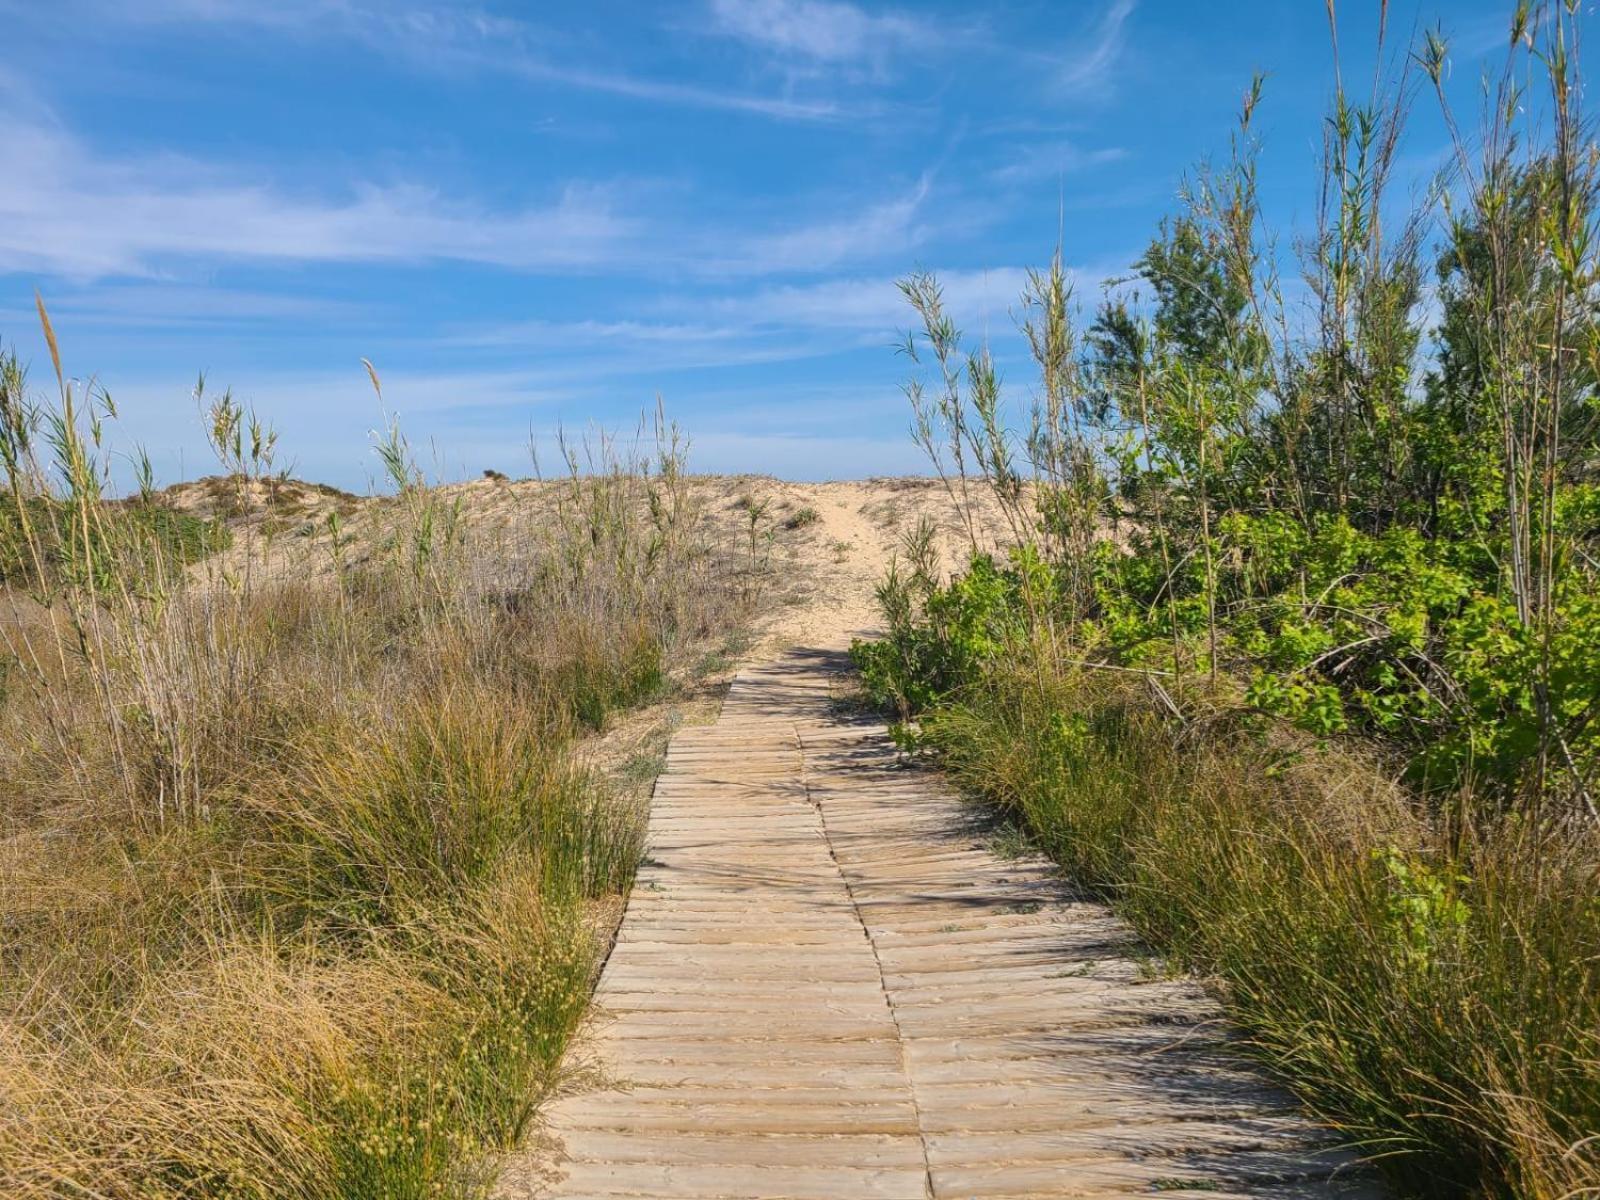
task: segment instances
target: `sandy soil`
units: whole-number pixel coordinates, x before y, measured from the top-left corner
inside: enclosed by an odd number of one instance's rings
[[[591,765],[611,776],[619,790],[644,800],[671,735],[681,727],[714,722],[727,686],[738,669],[770,661],[793,647],[842,647],[880,624],[874,591],[908,534],[925,518],[933,523],[946,571],[963,563],[971,545],[966,523],[943,483],[933,478],[901,477],[825,483],[798,483],[751,475],[689,477],[686,493],[713,548],[713,569],[740,573],[760,590],[751,628],[683,651],[676,685],[666,699],[617,716],[605,733],[587,740],[579,751]],[[330,574],[340,559],[351,564],[377,552],[394,527],[393,497],[362,497],[298,480],[252,481],[215,477],[173,486],[161,499],[186,512],[225,520],[235,532],[235,543],[222,562],[232,574],[248,570],[286,579]],[[439,488],[436,494],[488,552],[469,555],[479,570],[489,564],[501,585],[514,583],[522,564],[540,551],[541,531],[558,519],[558,502],[571,481],[485,479]],[[1001,541],[1002,519],[991,497],[973,492],[980,539],[991,545]],[[215,570],[217,559],[196,567],[197,571]]]
[[[892,556],[901,550],[906,536],[923,516],[934,522],[947,570],[964,560],[970,543],[958,511],[938,481],[909,478],[811,484],[800,484],[762,478],[726,481],[743,485],[738,492],[771,502],[777,528],[773,544],[774,602],[762,616],[748,661],[764,661],[793,646],[834,646],[877,627],[879,620],[874,592]],[[985,540],[998,537],[998,514],[984,510]],[[817,519],[796,528],[785,527],[797,514],[814,512]]]
[[[738,657],[741,662],[761,662],[794,645],[838,645],[877,624],[874,590],[890,560],[922,517],[934,522],[947,570],[965,559],[970,539],[958,508],[938,479],[907,477],[824,483],[796,483],[763,476],[693,476],[687,485],[712,537],[722,545],[724,563],[766,576],[754,636]],[[304,576],[333,570],[330,520],[336,518],[348,560],[370,553],[394,499],[358,497],[326,487],[294,481],[240,488],[231,481],[213,478],[177,485],[163,493],[163,500],[186,511],[225,517],[238,533],[234,559],[257,553],[270,572]],[[460,504],[461,519],[473,535],[513,543],[528,540],[551,514],[562,481],[485,479],[438,489],[448,505]],[[991,500],[974,492],[981,539],[991,543],[1002,538],[1001,517]]]

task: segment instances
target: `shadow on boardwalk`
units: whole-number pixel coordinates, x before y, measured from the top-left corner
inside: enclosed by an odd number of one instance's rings
[[[1045,1197],[1140,1194],[1279,1197],[1378,1196],[1374,1182],[1239,1054],[1215,1005],[1195,984],[1154,972],[1128,928],[1102,906],[1075,894],[1040,856],[998,857],[985,822],[928,772],[901,767],[880,723],[838,711],[829,690],[848,665],[840,651],[804,648],[738,676],[716,725],[679,732],[654,792],[650,852],[598,990],[599,1013],[580,1052],[597,1087],[575,1088],[549,1106],[546,1129],[559,1149],[559,1180],[541,1187],[507,1178],[502,1194],[572,1197]]]

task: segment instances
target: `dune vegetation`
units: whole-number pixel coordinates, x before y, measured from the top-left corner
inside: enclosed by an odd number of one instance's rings
[[[1227,161],[1197,173],[1126,282],[1086,312],[1058,262],[1034,275],[1020,311],[1038,369],[1027,436],[1019,443],[989,353],[965,347],[931,275],[901,285],[921,324],[908,343],[916,431],[954,497],[991,496],[1007,511],[1014,548],[942,576],[926,530],[912,536],[878,592],[890,634],[854,650],[872,695],[899,715],[902,742],[1014,817],[1075,881],[1109,898],[1172,964],[1213,978],[1259,1055],[1409,1194],[1574,1197],[1600,1191],[1600,622],[1600,271],[1593,130],[1581,115],[1576,4],[1520,4],[1512,16],[1503,75],[1489,81],[1482,134],[1458,133],[1451,165],[1430,195],[1411,199],[1390,188],[1411,100],[1447,71],[1447,47],[1427,35],[1360,99],[1341,89],[1325,125],[1317,226],[1290,249],[1263,226],[1252,124],[1263,89],[1249,91]]]
[[[0,646],[0,1192],[9,1197],[421,1197],[474,1195],[489,1184],[495,1152],[517,1144],[587,1001],[643,844],[643,799],[575,750],[621,710],[664,694],[697,650],[739,627],[749,609],[749,586],[721,561],[682,476],[683,443],[662,425],[648,455],[610,442],[566,449],[572,473],[543,486],[541,506],[487,529],[422,480],[397,429],[378,445],[393,487],[350,519],[354,499],[281,479],[272,432],[228,395],[210,401],[211,435],[223,472],[206,486],[212,516],[170,503],[136,466],[140,486],[128,499],[109,498],[116,411],[104,393],[66,381],[46,318],[57,388],[42,400],[13,355],[0,362]]]
[[[111,396],[70,378],[41,300],[51,378],[31,381],[13,352],[0,360],[0,1194],[25,1200],[483,1197],[556,1086],[642,855],[655,753],[608,761],[606,740],[695,677],[726,670],[757,613],[806,598],[829,613],[788,612],[790,641],[855,626],[886,528],[905,536],[875,594],[885,633],[851,653],[906,756],[936,765],[1077,885],[1112,904],[1167,967],[1207,980],[1262,1061],[1404,1195],[1571,1199],[1600,1192],[1600,162],[1584,111],[1576,0],[1522,0],[1476,134],[1450,112],[1451,161],[1426,194],[1398,194],[1411,106],[1443,100],[1449,48],[1434,34],[1399,52],[1381,38],[1370,92],[1337,88],[1312,186],[1315,228],[1287,240],[1268,227],[1258,195],[1257,80],[1222,161],[1194,172],[1130,276],[1093,299],[1076,293],[1061,254],[1031,277],[1018,314],[1038,375],[1019,411],[988,348],[964,341],[934,274],[908,276],[911,427],[938,478],[831,491],[688,476],[683,438],[660,417],[634,440],[560,444],[560,472],[530,489],[490,472],[493,521],[424,477],[397,425],[376,436],[385,494],[362,499],[287,478],[272,428],[230,394],[201,397],[218,474],[162,492],[142,455],[124,455]],[[942,537],[953,530],[964,551],[951,574]]]

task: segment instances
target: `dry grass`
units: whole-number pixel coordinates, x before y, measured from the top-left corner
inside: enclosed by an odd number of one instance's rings
[[[1015,814],[1073,879],[1103,893],[1174,963],[1214,978],[1258,1050],[1316,1109],[1375,1157],[1407,1192],[1432,1195],[1505,1194],[1556,1200],[1594,1192],[1600,1177],[1600,965],[1600,846],[1590,829],[1552,830],[1494,820],[1464,826],[1445,822],[1411,800],[1374,759],[1278,731],[1270,739],[1233,727],[1237,714],[1177,726],[1160,713],[1136,681],[1052,662],[1043,650],[989,673],[957,702],[929,716],[926,732],[960,782]]]
[[[516,1145],[585,1006],[602,950],[641,849],[643,809],[578,761],[576,743],[620,708],[659,694],[704,654],[704,637],[737,628],[749,616],[739,548],[713,537],[681,474],[682,448],[664,427],[652,459],[608,443],[544,489],[541,508],[475,527],[450,495],[421,481],[397,432],[385,444],[396,495],[365,504],[272,481],[270,435],[226,396],[212,411],[224,476],[198,488],[206,515],[227,519],[235,544],[192,566],[103,497],[105,462],[80,393],[23,405],[13,372],[1,423],[12,520],[0,524],[10,570],[0,591],[0,1032],[0,1193],[28,1197],[420,1197],[470,1194],[487,1184],[495,1152]],[[177,512],[182,496],[147,494],[133,504]],[[283,536],[289,517],[319,523],[310,534]]]

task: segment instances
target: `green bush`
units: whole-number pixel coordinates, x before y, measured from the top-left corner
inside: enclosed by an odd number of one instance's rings
[[[1600,903],[1600,343],[1600,167],[1578,109],[1578,5],[1518,4],[1483,136],[1471,144],[1450,121],[1459,175],[1409,205],[1387,193],[1417,73],[1439,86],[1449,65],[1439,35],[1424,35],[1408,57],[1381,50],[1367,100],[1336,88],[1324,135],[1314,231],[1297,241],[1305,306],[1287,300],[1279,236],[1262,226],[1254,124],[1263,84],[1248,90],[1228,161],[1196,171],[1133,269],[1138,289],[1115,289],[1088,315],[1078,309],[1061,256],[1027,280],[1021,327],[1040,374],[1020,421],[987,348],[967,349],[932,274],[901,283],[919,326],[906,340],[913,430],[967,527],[967,569],[946,581],[922,529],[879,589],[887,635],[853,650],[869,693],[897,717],[902,746],[934,754],[966,787],[1011,811],[1072,877],[1108,896],[1161,951],[1215,979],[1260,1048],[1313,1105],[1367,1146],[1414,1191],[1566,1199],[1600,1189]],[[997,513],[1013,550],[984,554]]]

